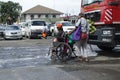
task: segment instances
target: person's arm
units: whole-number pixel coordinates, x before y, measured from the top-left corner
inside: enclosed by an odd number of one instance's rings
[[[76,26],[73,30],[68,33],[69,35],[73,33],[76,29]]]

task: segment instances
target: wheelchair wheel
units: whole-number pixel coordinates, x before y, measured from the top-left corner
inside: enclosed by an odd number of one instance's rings
[[[63,43],[59,44],[56,48],[56,54],[57,58],[61,61],[65,61],[69,59],[71,57],[72,51],[71,47],[67,44],[66,43]]]
[[[52,50],[51,46],[48,51],[48,56],[51,54]]]
[[[50,59],[53,61],[57,60],[56,59],[56,52],[54,51],[53,53],[53,48],[50,47],[48,52],[48,56],[50,56]]]

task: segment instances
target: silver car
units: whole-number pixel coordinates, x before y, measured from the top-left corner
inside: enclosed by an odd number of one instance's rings
[[[6,27],[4,33],[3,32],[4,36],[4,39],[22,39],[23,37],[22,36],[22,32],[20,28],[19,27],[19,26],[14,25],[10,25]]]

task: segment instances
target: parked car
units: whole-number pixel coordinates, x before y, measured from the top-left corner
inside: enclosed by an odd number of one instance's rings
[[[59,23],[61,23],[63,28],[64,32],[69,32],[76,27],[70,22],[68,21],[57,21],[55,24],[54,29],[52,33],[52,34],[56,35],[58,31],[56,25]]]
[[[25,27],[26,25],[26,35],[25,33],[26,37],[30,38],[37,37],[42,37],[42,33],[45,31],[46,33],[47,29],[46,21],[38,20],[31,20],[27,22],[26,21]]]
[[[23,37],[22,38],[22,33],[20,27],[16,25],[10,25],[6,26],[6,27],[3,33],[4,37],[4,39],[22,39]]]

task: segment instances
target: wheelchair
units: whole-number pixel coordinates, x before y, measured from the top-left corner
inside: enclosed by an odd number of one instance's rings
[[[73,45],[75,44],[70,44],[69,42],[69,38],[67,34],[64,39],[64,42],[54,42],[52,43],[53,47],[50,46],[48,53],[48,55],[50,55],[51,60],[55,60],[54,61],[58,60],[64,62],[62,61],[67,61],[68,60],[72,57],[77,57],[74,51],[76,50],[73,48]]]

